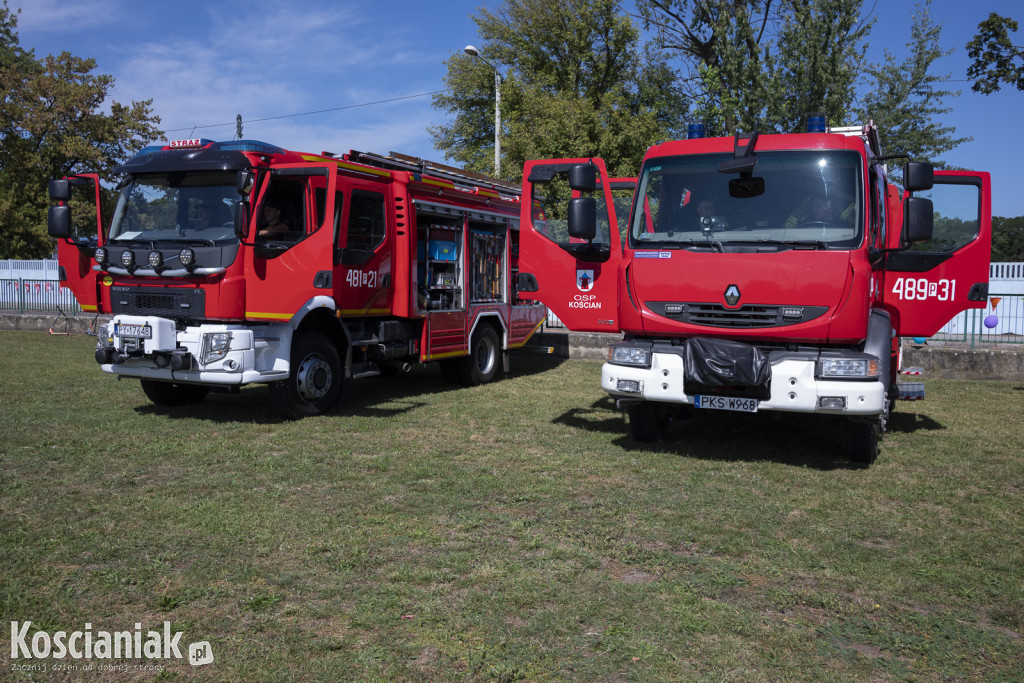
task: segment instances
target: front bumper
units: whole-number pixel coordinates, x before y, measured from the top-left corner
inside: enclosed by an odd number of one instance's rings
[[[235,386],[286,379],[289,374],[289,353],[292,331],[289,325],[273,324],[252,327],[229,324],[202,324],[176,329],[174,322],[166,318],[119,315],[114,317],[100,332],[97,347],[97,359],[105,372],[127,377],[185,383]],[[141,328],[149,329],[148,339],[120,334],[125,329],[137,332]],[[211,353],[212,339],[220,340],[219,352]],[[171,365],[184,367],[177,369]]]
[[[816,359],[785,358],[771,363],[771,378],[770,399],[759,401],[758,410],[866,416],[880,414],[884,411],[885,388],[881,380],[827,380],[816,377]],[[684,360],[680,355],[655,352],[651,356],[651,368],[635,367],[604,363],[602,370],[602,388],[615,398],[693,405],[694,398],[684,392]],[[837,405],[842,398],[843,408],[822,407],[821,398],[829,399],[826,404]],[[621,390],[624,385],[637,390]]]

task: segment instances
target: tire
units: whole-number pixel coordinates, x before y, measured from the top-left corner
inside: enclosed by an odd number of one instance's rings
[[[143,379],[141,381],[142,388],[147,397],[156,405],[163,407],[172,407],[196,404],[202,401],[208,393],[210,388],[202,385],[186,384]]]
[[[643,402],[629,406],[627,410],[631,434],[637,442],[654,442],[662,440],[668,431],[669,419],[658,407],[648,402]]]
[[[879,451],[880,425],[876,422],[850,422],[848,442],[848,457],[851,462],[867,466],[873,463],[877,458]]]
[[[499,338],[493,327],[487,325],[478,328],[471,341],[468,356],[459,359],[459,376],[462,383],[467,386],[475,386],[488,383],[498,376],[501,362],[501,351]]]
[[[342,396],[346,380],[337,348],[323,335],[316,333],[298,333],[293,338],[290,372],[288,379],[271,384],[271,400],[274,407],[282,416],[291,419],[327,414]]]

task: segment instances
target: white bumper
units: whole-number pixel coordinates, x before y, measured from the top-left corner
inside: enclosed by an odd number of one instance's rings
[[[252,383],[277,381],[288,378],[292,330],[289,325],[279,324],[251,327],[227,324],[203,324],[176,331],[174,322],[164,318],[120,315],[113,318],[100,333],[97,349],[111,348],[117,362],[101,363],[103,371],[122,376],[188,383],[241,386]],[[170,367],[170,354],[184,350],[190,355],[188,369],[175,370]],[[151,338],[124,336],[117,333],[124,326],[149,327]],[[209,353],[212,335],[231,335],[222,353]]]
[[[810,360],[784,360],[772,364],[771,397],[758,403],[758,410],[763,410],[850,415],[878,415],[883,411],[885,393],[882,381],[848,381],[822,380],[815,377],[815,362]],[[602,388],[616,398],[635,399],[692,405],[695,398],[684,393],[684,377],[683,358],[679,355],[653,353],[650,369],[604,363],[602,370]],[[818,406],[821,397],[845,397],[845,409],[825,409]],[[619,389],[620,380],[639,382],[639,391],[623,391]]]

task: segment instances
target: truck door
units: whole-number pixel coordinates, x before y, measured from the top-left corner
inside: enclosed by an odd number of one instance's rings
[[[913,245],[909,249],[889,255],[882,294],[884,305],[897,313],[897,333],[901,336],[930,336],[961,312],[971,308],[984,308],[987,300],[991,245],[991,197],[989,173],[966,171],[935,171],[933,190],[914,194],[932,200],[934,213],[933,238],[928,241]]]
[[[97,174],[80,174],[67,177],[70,187],[71,196],[67,204],[70,211],[72,234],[70,238],[57,240],[57,251],[61,284],[71,290],[83,311],[93,313],[100,312],[98,285],[98,271],[93,270],[95,248],[103,243],[103,227],[99,179]]]
[[[271,169],[269,179],[264,182],[254,209],[250,237],[253,242],[251,266],[246,281],[246,319],[288,321],[309,301],[316,296],[332,296],[333,281],[332,277],[335,215],[335,192],[329,191],[336,186],[337,166],[331,163],[285,164]],[[267,230],[271,220],[278,229],[283,224],[287,229]]]
[[[337,258],[337,280],[335,284],[335,296],[342,314],[348,316],[376,316],[388,314],[391,310],[393,294],[392,282],[394,239],[390,237],[388,201],[393,188],[386,185],[343,176],[338,179],[339,194],[343,196],[343,207],[340,217]]]
[[[618,332],[617,298],[619,265],[622,257],[621,239],[608,175],[603,159],[559,159],[526,162],[524,173],[521,217],[519,290],[522,297],[540,300],[572,331]],[[596,217],[596,232],[593,239],[570,236],[568,218],[574,202],[593,198]],[[586,165],[596,166],[597,182],[593,190],[573,181],[573,168]]]

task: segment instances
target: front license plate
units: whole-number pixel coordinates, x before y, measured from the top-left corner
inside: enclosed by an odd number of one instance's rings
[[[694,406],[698,408],[744,412],[757,412],[758,406],[758,400],[751,398],[741,398],[699,395],[695,397]]]
[[[152,339],[152,328],[150,325],[116,324],[114,332],[116,336],[123,337],[132,337],[140,339]]]

